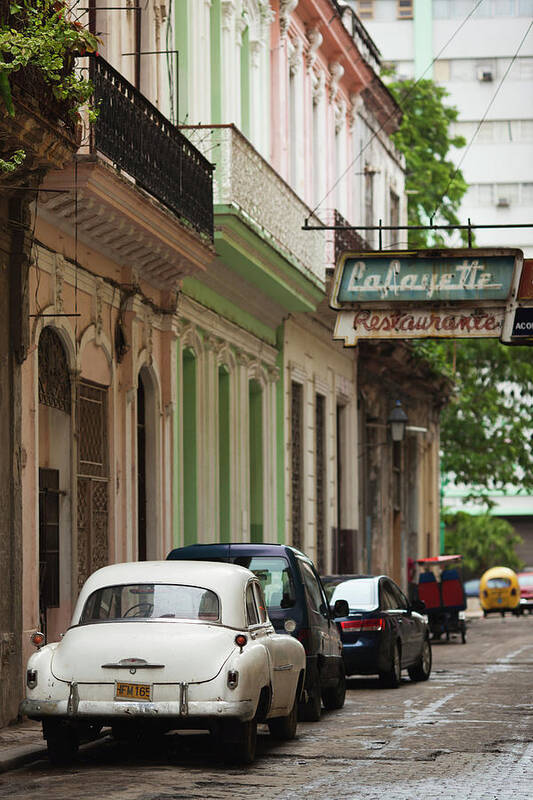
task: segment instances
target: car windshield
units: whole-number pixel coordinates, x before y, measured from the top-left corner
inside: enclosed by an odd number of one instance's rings
[[[378,606],[377,589],[377,584],[373,579],[356,579],[348,580],[337,585],[334,589],[329,603],[333,606],[338,599],[347,600],[350,610],[355,610],[366,611],[374,609]]]
[[[506,588],[511,585],[511,581],[507,578],[492,578],[487,581],[487,588],[491,589],[502,588]]]
[[[533,573],[525,575],[518,575],[518,579],[520,587],[525,588],[533,588]]]
[[[180,619],[204,621],[218,621],[220,617],[220,606],[218,596],[210,590],[193,586],[145,583],[147,584],[129,584],[104,587],[92,593],[86,602],[81,615],[80,623],[137,619]]]
[[[276,556],[263,556],[251,557],[239,556],[232,560],[237,564],[251,570],[260,581],[265,598],[266,605],[268,610],[285,609],[293,607],[296,601],[294,584],[289,565],[285,558]]]

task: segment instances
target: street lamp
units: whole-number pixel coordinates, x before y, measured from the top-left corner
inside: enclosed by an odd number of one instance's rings
[[[408,419],[407,415],[403,409],[400,400],[397,400],[395,406],[390,413],[387,421],[390,426],[392,441],[399,442],[403,440],[405,431],[407,425]]]

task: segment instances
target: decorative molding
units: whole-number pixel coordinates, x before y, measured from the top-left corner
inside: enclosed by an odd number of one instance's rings
[[[316,75],[314,76],[312,94],[313,104],[314,106],[318,105],[321,100],[325,96],[326,78],[325,72],[321,71]]]
[[[336,102],[334,110],[335,126],[335,131],[337,135],[342,129],[345,123],[346,117],[346,104],[343,98],[337,104]]]
[[[205,349],[210,352],[218,353],[222,346],[222,342],[220,338],[211,334],[207,333],[203,338],[204,344]]]
[[[301,67],[302,63],[303,45],[303,41],[299,38],[292,42],[292,48],[289,54],[289,65],[290,75],[292,76],[296,75],[299,71]]]
[[[297,362],[291,360],[289,363],[289,371],[290,379],[303,384],[308,380],[308,374],[304,366]]]
[[[339,62],[335,61],[330,63],[329,67],[330,73],[330,83],[329,87],[330,91],[330,100],[332,103],[335,102],[338,92],[339,84],[344,74],[344,68]]]
[[[54,256],[54,290],[55,296],[54,300],[55,310],[58,313],[63,313],[64,309],[63,289],[65,274],[65,259],[61,254],[57,253]]]
[[[230,31],[235,13],[235,0],[221,0],[221,15],[222,29],[225,31]]]
[[[236,17],[235,22],[235,40],[238,47],[242,47],[242,36],[247,26],[247,19],[241,15]]]
[[[363,105],[363,101],[361,95],[357,93],[350,93],[350,102],[351,104],[347,113],[349,127],[352,131],[355,126],[357,116],[360,110]]]
[[[281,371],[277,366],[273,367],[269,365],[262,365],[268,377],[269,383],[275,383],[279,381],[281,375]]]
[[[245,367],[249,367],[252,360],[250,356],[241,349],[236,349],[235,354],[236,361],[239,366]]]
[[[259,0],[259,12],[262,25],[263,29],[267,29],[275,20],[275,13],[271,7],[269,0]]]
[[[280,5],[279,18],[281,38],[286,37],[290,22],[290,16],[296,8],[298,4],[298,0],[280,0]]]
[[[317,57],[317,53],[323,41],[323,36],[319,29],[316,26],[311,28],[307,32],[307,37],[309,41],[306,57],[307,71],[311,73]]]
[[[263,45],[261,41],[256,39],[250,41],[249,45],[250,51],[250,57],[251,67],[255,69],[259,68],[260,64],[260,58]]]
[[[103,298],[104,282],[102,278],[97,278],[95,288],[95,340],[96,344],[100,345],[103,328]]]

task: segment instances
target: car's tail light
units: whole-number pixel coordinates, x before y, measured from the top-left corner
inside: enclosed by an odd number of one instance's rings
[[[37,685],[38,680],[37,675],[37,670],[31,669],[27,669],[27,676],[26,681],[28,689],[35,689]]]
[[[45,643],[45,635],[41,632],[36,631],[32,634],[30,638],[33,645],[38,648],[42,647]]]
[[[310,628],[301,628],[297,634],[297,638],[304,647],[307,655],[309,653],[310,641]]]
[[[379,617],[377,618],[370,618],[350,620],[341,621],[340,623],[342,631],[353,632],[357,631],[364,632],[380,631],[384,628],[385,624],[384,618]]]
[[[247,643],[247,637],[243,634],[237,634],[235,637],[235,644],[242,649]]]

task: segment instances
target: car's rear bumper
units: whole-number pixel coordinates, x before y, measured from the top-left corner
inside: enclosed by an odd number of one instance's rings
[[[215,700],[211,701],[167,702],[123,701],[102,701],[80,700],[74,704],[65,699],[60,701],[25,699],[20,706],[20,712],[33,720],[41,720],[53,717],[75,720],[103,719],[107,720],[144,719],[200,719],[211,720],[230,717],[245,721],[252,719],[256,709],[252,700],[232,701]]]
[[[345,671],[347,675],[358,674],[376,674],[382,669],[381,658],[381,651],[380,642],[376,639],[367,638],[354,643],[343,643],[342,655],[345,667]]]

